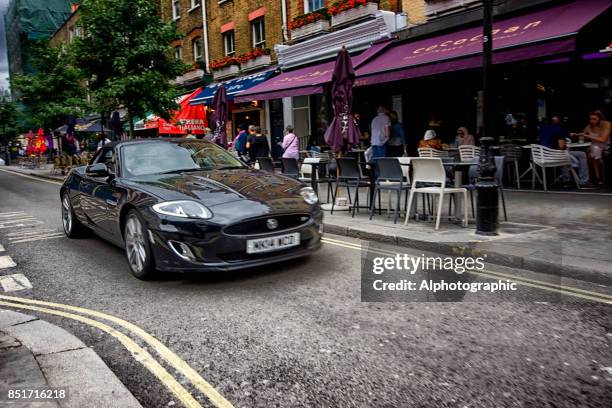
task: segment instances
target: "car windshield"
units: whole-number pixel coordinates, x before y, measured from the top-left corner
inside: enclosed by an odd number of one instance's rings
[[[216,170],[236,168],[244,168],[244,164],[220,147],[210,142],[188,140],[176,143],[172,142],[158,142],[129,144],[123,147],[122,151],[124,176],[131,177],[154,174],[175,173],[202,170]]]

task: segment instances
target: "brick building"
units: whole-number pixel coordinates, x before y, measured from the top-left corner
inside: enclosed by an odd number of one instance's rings
[[[160,11],[162,17],[164,21],[174,21],[178,29],[184,36],[182,39],[176,41],[172,44],[174,49],[175,57],[181,60],[192,67],[192,69],[176,79],[177,86],[190,90],[195,89],[203,83],[207,62],[207,58],[206,37],[204,27],[205,4],[202,3],[203,0],[161,0]]]
[[[71,10],[72,12],[68,18],[64,22],[54,33],[50,40],[50,44],[53,46],[57,46],[61,44],[71,42],[75,38],[81,35],[81,29],[77,27],[77,23],[79,19],[78,4],[72,4]]]
[[[281,44],[285,42],[283,27],[283,18],[282,1],[246,0],[227,0],[225,1],[210,1],[211,5],[208,10],[208,23],[209,41],[211,53],[211,60],[218,60],[228,56],[238,56],[246,54],[257,48],[272,50],[272,60],[274,60],[273,49],[275,44]]]

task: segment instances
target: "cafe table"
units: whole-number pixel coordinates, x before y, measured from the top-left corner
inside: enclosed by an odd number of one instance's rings
[[[303,160],[303,164],[307,164],[311,166],[311,185],[318,197],[318,176],[321,168],[325,167],[329,164],[329,160],[320,158],[306,158]]]
[[[567,145],[568,149],[573,150],[582,150],[590,148],[592,146],[592,142],[586,142],[578,143],[580,142],[576,143],[568,143]]]
[[[471,166],[478,166],[478,163],[474,162],[444,162],[444,167],[452,167],[454,176],[453,179],[453,188],[462,188],[464,185],[463,181],[465,172],[469,174],[469,170]],[[455,212],[454,216],[455,220],[461,221],[463,212],[463,206],[468,204],[462,202],[462,194],[456,193],[458,194],[454,194],[455,208]]]

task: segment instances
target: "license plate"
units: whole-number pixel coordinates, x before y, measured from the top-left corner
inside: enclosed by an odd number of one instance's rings
[[[247,247],[246,252],[250,254],[276,251],[279,250],[284,249],[300,245],[300,233],[290,233],[292,234],[249,240],[247,242]]]

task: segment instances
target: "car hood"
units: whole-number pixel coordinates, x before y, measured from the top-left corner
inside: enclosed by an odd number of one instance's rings
[[[165,201],[190,199],[201,201],[204,205],[211,207],[235,201],[247,200],[274,207],[301,205],[304,201],[299,192],[302,187],[301,183],[293,179],[286,177],[252,169],[203,171],[174,174],[141,176],[137,178],[126,180],[126,183],[156,196]]]

